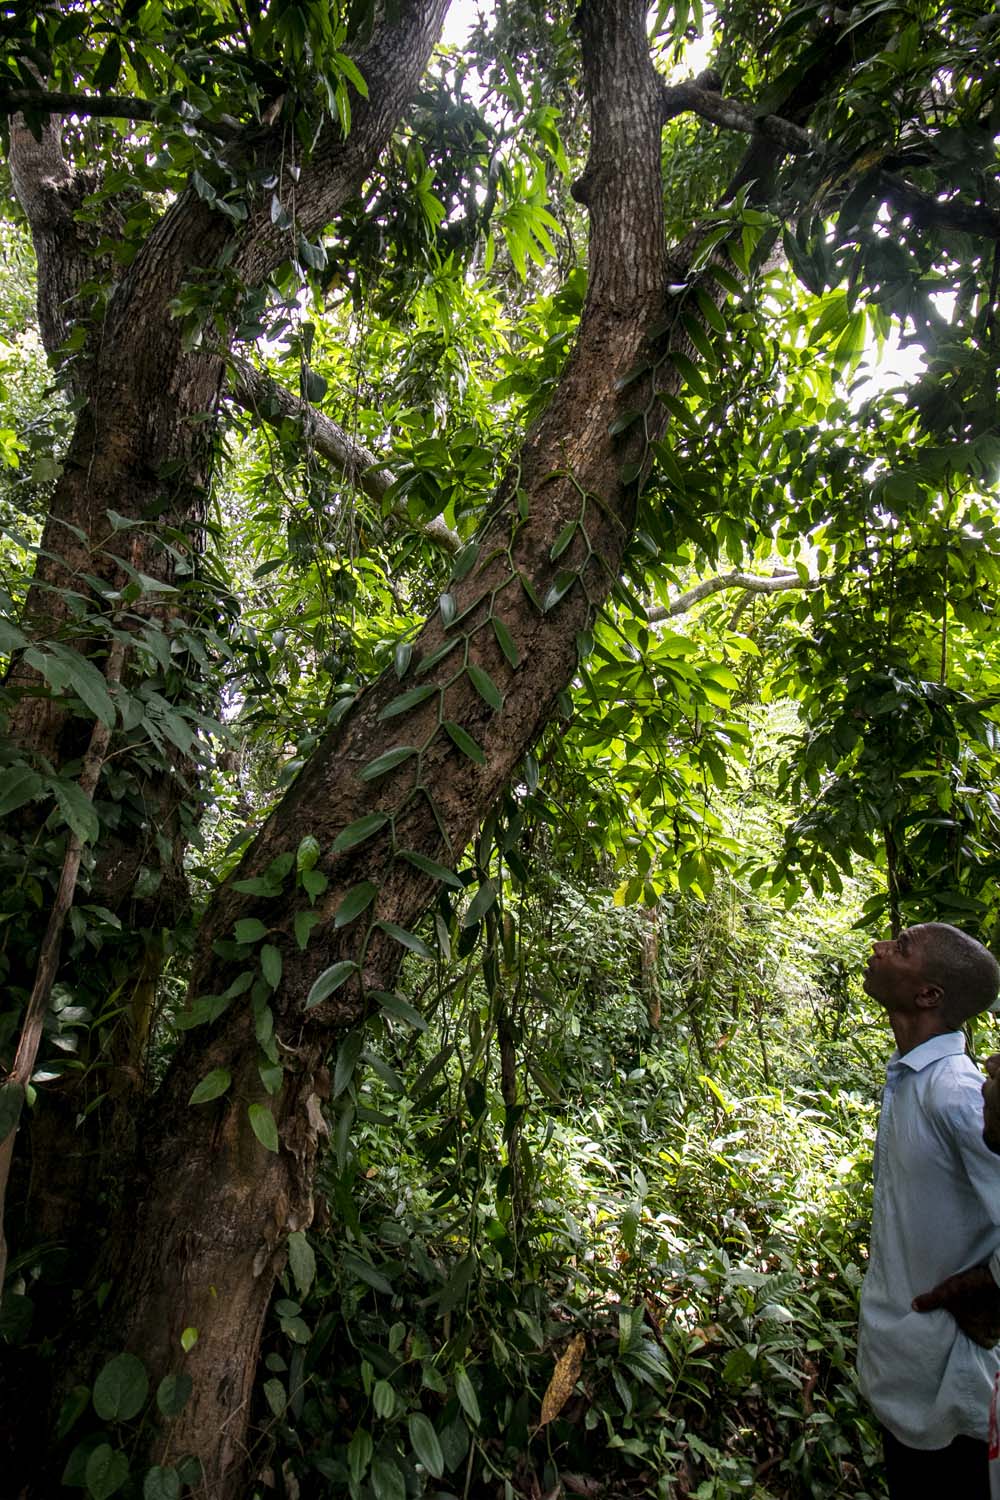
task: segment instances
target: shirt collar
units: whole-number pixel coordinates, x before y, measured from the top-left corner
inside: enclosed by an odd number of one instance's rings
[[[965,1037],[961,1031],[950,1031],[937,1035],[901,1056],[898,1051],[894,1052],[889,1060],[889,1065],[904,1065],[916,1073],[930,1064],[948,1056],[965,1053]]]

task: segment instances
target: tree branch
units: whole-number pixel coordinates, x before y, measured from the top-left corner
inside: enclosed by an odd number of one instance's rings
[[[128,119],[162,124],[163,111],[173,107],[165,101],[152,102],[129,96],[77,94],[43,90],[11,89],[0,91],[0,116],[7,116],[22,112],[59,117],[71,115],[99,118]],[[244,127],[239,122],[229,119],[215,121],[199,116],[191,122],[220,139],[228,140],[237,136]]]
[[[338,424],[270,376],[243,359],[233,356],[230,395],[234,402],[251,415],[273,426],[288,418],[300,423],[304,439],[317,453],[335,466],[344,476],[377,503],[381,503],[394,481],[394,477],[373,452],[354,439]],[[426,523],[422,530],[430,538],[454,554],[461,547],[461,539],[440,516]],[[405,508],[397,502],[393,511],[402,517]]]
[[[789,154],[796,155],[822,151],[822,146],[809,131],[778,115],[758,116],[746,105],[693,81],[686,81],[679,85],[662,85],[663,122],[689,111],[722,128],[769,140]],[[966,203],[957,198],[945,199],[916,187],[894,174],[881,171],[872,174],[872,196],[879,195],[899,212],[909,217],[921,228],[942,228],[1000,240],[1000,213],[985,206]]]
[[[647,623],[657,623],[684,614],[700,601],[722,591],[733,589],[739,589],[747,593],[772,594],[790,590],[813,590],[822,586],[826,580],[819,578],[803,580],[798,574],[781,574],[771,577],[761,577],[737,571],[716,576],[691,587],[668,604],[647,610]]]

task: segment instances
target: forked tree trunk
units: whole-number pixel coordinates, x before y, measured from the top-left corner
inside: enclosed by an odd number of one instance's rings
[[[48,352],[83,405],[52,500],[23,624],[32,639],[66,641],[101,665],[113,630],[128,646],[126,690],[159,669],[143,661],[143,637],[157,631],[183,653],[183,633],[204,606],[196,575],[216,440],[215,415],[225,370],[225,337],[214,318],[210,352],[186,350],[172,303],[190,278],[228,258],[231,270],[252,286],[289,253],[290,239],[271,222],[271,190],[253,189],[234,255],[234,224],[190,188],[167,207],[128,268],[118,274],[98,329],[69,365],[59,350],[80,316],[82,284],[114,270],[92,253],[97,233],[80,222],[77,212],[98,181],[71,168],[61,149],[62,122],[52,119],[34,136],[17,120],[11,126],[11,175],[33,233],[38,264],[39,322]],[[72,1243],[83,1275],[86,1269],[84,1226],[93,1210],[93,1180],[108,1163],[107,1150],[130,1142],[160,948],[158,933],[181,919],[187,902],[183,860],[190,818],[198,816],[197,766],[176,747],[168,747],[160,775],[148,775],[139,761],[132,769],[134,813],[102,836],[95,866],[86,876],[89,900],[108,908],[132,936],[73,973],[74,985],[106,994],[121,979],[129,1014],[110,1062],[114,1086],[100,1116],[86,1114],[79,1074],[43,1093],[32,1120],[33,1172],[24,1236]],[[369,84],[368,97],[356,99],[349,137],[330,121],[292,176],[287,124],[250,128],[227,147],[232,163],[273,174],[296,215],[297,232],[314,237],[332,220],[375,166],[425,67],[449,0],[405,0],[378,16],[369,42],[355,60]],[[14,658],[7,686],[26,690],[11,712],[9,736],[31,766],[60,768],[82,753],[91,727],[54,695],[38,691],[42,679],[27,661]],[[32,942],[25,933],[22,970],[11,982],[25,994],[31,989]],[[134,887],[144,864],[161,882],[151,899],[137,901]],[[215,710],[194,674],[184,690],[195,707]],[[124,606],[119,591],[141,575],[146,591]],[[116,770],[131,766],[121,740],[115,742]],[[49,811],[43,805],[21,809],[22,824]],[[101,229],[114,238],[113,204]],[[126,1150],[111,1172],[128,1168]]]
[[[154,1379],[183,1366],[194,1378],[194,1396],[157,1445],[157,1456],[193,1451],[204,1464],[206,1494],[218,1500],[243,1494],[248,1401],[265,1312],[288,1232],[307,1225],[330,1043],[364,1013],[365,991],[391,989],[402,949],[375,921],[411,927],[432,899],[436,883],[398,854],[405,849],[450,865],[551,715],[577,661],[577,637],[616,578],[633,522],[638,472],[663,421],[649,371],[623,390],[615,382],[639,360],[663,306],[667,269],[661,205],[659,86],[647,52],[644,0],[609,6],[591,2],[581,14],[592,123],[592,153],[581,189],[591,213],[590,284],[576,347],[551,406],[534,428],[504,483],[472,566],[450,589],[453,608],[432,618],[418,639],[402,682],[390,673],[364,693],[341,725],[328,734],[250,850],[233,880],[252,878],[311,833],[326,852],[337,834],[364,815],[383,812],[391,822],[344,854],[325,853],[318,866],[330,881],[315,909],[319,919],[305,952],[292,936],[296,909],[309,905],[301,894],[270,902],[224,886],[203,923],[190,995],[223,994],[239,970],[255,961],[218,957],[212,946],[232,938],[236,920],[259,916],[282,959],[281,981],[269,1000],[287,1080],[270,1101],[258,1076],[254,1022],[244,995],[209,1031],[192,1029],[169,1070],[138,1153],[146,1171],[128,1218],[127,1253],[116,1277],[114,1317],[123,1344],[144,1358]],[[341,958],[359,963],[359,975],[308,1011],[304,1001],[315,974]],[[357,923],[334,927],[344,892],[366,880],[379,887],[372,906]],[[218,1066],[233,1076],[226,1097],[195,1110],[186,1101],[200,1078]],[[262,1146],[249,1125],[252,1104],[273,1112],[281,1143],[277,1154]],[[366,779],[362,774],[381,754],[401,745],[424,748],[384,775]],[[485,670],[505,700],[499,713],[482,697],[463,663]],[[400,693],[429,684],[435,691],[407,711],[386,713]],[[649,421],[611,433],[626,407],[649,407]],[[575,517],[583,526],[555,564],[551,558],[554,542]],[[483,751],[464,754],[442,724],[445,719],[470,735]],[[199,1337],[185,1360],[179,1339],[192,1326]],[[515,646],[505,655],[493,621],[497,616]],[[419,671],[449,639],[455,647],[426,672]],[[546,597],[558,573],[560,599]]]

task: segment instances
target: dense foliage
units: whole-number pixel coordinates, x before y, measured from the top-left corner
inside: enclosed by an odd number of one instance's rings
[[[732,5],[660,4],[647,20],[663,118],[656,225],[628,253],[668,274],[643,303],[608,246],[605,74],[620,39],[601,7],[500,0],[416,79],[440,18],[430,4],[98,2],[6,7],[0,82],[9,164],[0,237],[0,649],[4,654],[0,856],[0,1142],[11,1253],[0,1314],[22,1484],[160,1499],[189,1492],[401,1500],[410,1495],[878,1496],[875,1434],[851,1367],[883,1034],[855,980],[869,932],[936,915],[989,939],[1000,924],[998,761],[997,109],[1000,21],[988,4]],[[629,360],[609,367],[603,316],[632,339]],[[696,42],[715,71],[684,85]]]

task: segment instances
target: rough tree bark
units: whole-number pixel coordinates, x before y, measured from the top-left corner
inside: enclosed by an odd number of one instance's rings
[[[210,1031],[192,1030],[173,1063],[143,1133],[139,1157],[144,1169],[129,1216],[128,1253],[119,1270],[113,1316],[124,1344],[144,1358],[154,1378],[183,1364],[194,1379],[194,1395],[160,1446],[196,1453],[204,1465],[206,1492],[219,1500],[242,1493],[248,1401],[262,1322],[288,1233],[309,1223],[326,1055],[334,1038],[363,1015],[366,991],[391,989],[401,950],[371,919],[411,926],[433,897],[434,881],[394,854],[394,847],[451,863],[546,722],[576,663],[576,637],[615,578],[633,521],[637,469],[646,459],[648,436],[639,421],[615,437],[609,432],[626,407],[649,401],[651,375],[621,391],[615,381],[634,366],[663,307],[667,270],[661,199],[659,85],[648,54],[642,0],[617,5],[585,4],[580,19],[593,131],[590,161],[579,190],[591,215],[590,282],[578,340],[553,403],[532,431],[504,484],[471,569],[450,588],[454,608],[426,624],[402,683],[390,674],[362,695],[340,727],[330,731],[248,853],[234,879],[253,877],[310,833],[327,852],[335,835],[362,815],[385,811],[393,827],[338,856],[325,852],[318,866],[330,881],[316,908],[319,919],[304,953],[292,937],[296,898],[270,905],[225,886],[211,906],[200,935],[190,995],[223,994],[233,978],[232,963],[214,952],[240,918],[260,914],[283,961],[281,980],[269,1003],[287,1072],[283,1090],[270,1102],[259,1079],[254,1017],[245,1000],[233,1003]],[[360,976],[306,1012],[303,1000],[318,970],[343,957],[361,964]],[[561,572],[579,571],[557,603],[542,609],[555,570],[549,556],[556,537],[575,516],[585,525],[560,560]],[[379,892],[365,920],[336,929],[335,915],[346,890],[369,879]],[[186,1102],[195,1083],[215,1066],[233,1075],[228,1095],[206,1109],[190,1110]],[[251,1103],[273,1110],[281,1141],[277,1154],[262,1147],[247,1121]],[[381,778],[358,775],[383,751],[403,743],[426,748]],[[484,701],[460,665],[466,651],[505,695],[501,713]],[[436,689],[408,713],[385,715],[390,703],[415,683]],[[482,746],[481,760],[462,753],[439,721],[457,723]],[[498,614],[516,645],[516,666],[504,654],[491,620]],[[198,1341],[184,1360],[178,1340],[190,1325],[198,1329]],[[422,675],[419,670],[450,638],[456,647]]]
[[[210,908],[199,933],[190,997],[225,996],[238,972],[256,967],[253,942],[232,948],[237,921],[258,917],[281,960],[280,978],[226,1002],[215,1020],[189,1031],[143,1120],[130,1201],[109,1235],[105,1272],[113,1285],[100,1348],[128,1348],[143,1358],[153,1382],[182,1367],[193,1377],[193,1395],[179,1417],[152,1439],[152,1461],[189,1451],[202,1460],[205,1496],[223,1500],[245,1494],[248,1410],[262,1323],[289,1232],[309,1224],[329,1050],[394,980],[402,950],[380,921],[410,928],[434,897],[437,882],[403,853],[451,865],[543,727],[576,666],[579,635],[618,576],[652,439],[661,433],[666,413],[655,397],[656,368],[670,335],[650,333],[664,321],[667,284],[684,271],[683,251],[668,257],[663,231],[660,141],[665,105],[645,40],[645,0],[583,0],[580,25],[591,126],[591,156],[576,193],[590,213],[589,286],[577,342],[555,394],[507,475],[474,552],[461,557],[445,603],[420,634],[401,682],[391,673],[370,687],[327,735]],[[225,367],[220,353],[184,353],[168,305],[191,267],[221,253],[231,229],[193,192],[169,208],[113,294],[101,344],[85,366],[89,398],[56,501],[56,511],[96,538],[109,506],[130,517],[165,503],[178,528],[197,529],[211,462],[209,425],[195,419],[214,409]],[[375,142],[385,139],[440,21],[444,0],[412,0],[374,58],[360,61],[374,88],[347,141],[324,141],[296,188],[298,227],[315,234],[359,179]],[[235,889],[310,835],[318,841],[326,884],[305,949],[293,930],[306,898],[288,889],[277,904]],[[285,251],[263,211],[244,228],[234,268],[259,280]],[[120,575],[113,547],[96,563],[88,544],[62,546],[57,581],[84,569],[112,581]],[[260,1037],[272,1028],[285,1069],[284,1087],[269,1099],[258,1070]],[[304,1000],[318,972],[339,961],[357,965],[345,983],[309,1009]],[[194,1084],[216,1067],[232,1075],[228,1093],[196,1111],[187,1105]],[[358,921],[336,923],[346,892],[370,881],[373,900]],[[273,1115],[279,1150],[267,1150],[250,1126],[251,1105]],[[336,853],[331,842],[360,817],[374,817],[371,836]],[[38,728],[25,717],[18,728],[29,746],[36,731],[53,746],[62,727],[51,719]],[[253,150],[257,164],[281,143],[231,141],[228,151]],[[184,466],[176,489],[164,496],[163,464]],[[489,673],[495,693],[485,695],[468,665]],[[153,576],[171,580],[169,559],[156,553]],[[551,554],[571,523],[579,523],[556,563]],[[185,1356],[179,1340],[191,1326],[199,1337]],[[767,140],[756,145],[777,161],[783,148]],[[412,747],[378,773],[382,755]]]

